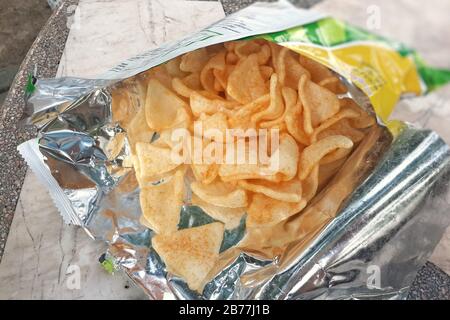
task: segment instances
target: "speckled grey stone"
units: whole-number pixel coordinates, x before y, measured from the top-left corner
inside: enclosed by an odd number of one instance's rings
[[[25,104],[25,93],[24,89],[27,81],[28,74],[34,73],[35,69],[37,77],[53,77],[56,73],[68,33],[66,25],[67,15],[67,6],[77,4],[78,0],[67,0],[55,11],[39,34],[21,65],[0,111],[0,209],[0,262],[11,223],[26,171],[27,166],[16,149],[19,144],[35,136],[35,130],[31,128],[20,128],[17,123],[21,117]]]
[[[224,10],[226,14],[230,14],[247,6],[257,1],[253,0],[221,0]],[[308,8],[321,1],[322,0],[290,0],[290,2],[299,7],[306,8]],[[276,0],[258,0],[260,1],[267,2],[272,2]]]
[[[450,300],[450,277],[431,262],[427,262],[427,263],[419,272],[413,284],[409,293],[408,300]]]

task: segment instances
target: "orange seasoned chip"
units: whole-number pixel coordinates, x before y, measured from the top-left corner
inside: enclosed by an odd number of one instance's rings
[[[165,263],[167,271],[183,278],[187,283],[190,289],[201,293],[207,281],[206,278],[218,259],[223,237],[224,228],[222,223],[216,222],[196,227],[180,230],[170,234],[161,234],[155,235],[152,239],[152,246]]]

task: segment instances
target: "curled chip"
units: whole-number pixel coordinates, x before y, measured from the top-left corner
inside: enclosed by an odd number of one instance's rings
[[[304,149],[300,157],[299,168],[299,176],[300,180],[304,180],[310,173],[314,167],[314,166],[318,164],[323,157],[333,151],[340,148],[348,149],[353,147],[353,143],[348,137],[342,136],[337,135],[335,136],[330,136],[320,140]]]
[[[188,125],[190,118],[187,110],[188,106],[182,99],[155,79],[151,79],[148,84],[147,97],[145,108],[145,114],[148,126],[152,129],[159,130],[170,128],[181,123]]]
[[[350,118],[357,118],[359,115],[359,113],[353,110],[349,109],[344,109],[332,117],[328,119],[315,129],[311,137],[311,142],[315,142],[317,140],[317,136],[322,132],[335,124],[343,119]]]
[[[190,96],[190,105],[192,112],[194,116],[199,117],[203,113],[211,115],[217,112],[236,107],[238,104],[232,101],[226,100],[218,96],[204,92],[201,93],[197,92],[192,92]]]
[[[306,205],[306,199],[296,203],[275,200],[264,195],[257,193],[254,194],[250,205],[247,211],[247,219],[246,226],[250,228],[265,226],[271,226],[280,222],[301,211]]]
[[[280,52],[278,58],[278,69],[280,81],[281,85],[290,87],[294,89],[297,89],[300,78],[304,75],[310,79],[310,74],[308,70],[303,67],[293,56],[291,51],[287,48],[283,48]]]
[[[232,208],[216,206],[209,203],[201,199],[197,195],[193,194],[191,204],[199,207],[207,214],[213,218],[219,221],[224,223],[226,229],[231,230],[229,229],[234,229],[238,227],[242,218],[246,212],[246,207],[236,208]]]
[[[337,113],[340,108],[339,100],[334,93],[320,86],[309,80],[307,76],[303,75],[301,78],[299,85],[299,94],[303,107],[310,113],[311,121],[310,125],[305,126],[305,130],[308,134],[312,133],[313,127],[316,127],[323,122]]]
[[[167,178],[168,181],[155,185],[141,188],[140,195],[140,204],[143,215],[141,220],[144,224],[158,233],[171,233],[176,231],[179,222],[180,212],[183,201],[185,191],[184,186],[184,170],[177,170],[173,176]]]
[[[237,65],[229,76],[227,84],[227,93],[235,100],[243,104],[249,103],[267,93],[267,90],[263,79],[259,70],[258,57],[256,54],[252,54],[241,60]]]
[[[206,281],[206,277],[217,261],[223,237],[224,228],[222,223],[217,222],[193,228],[180,230],[170,234],[157,234],[152,239],[152,246],[165,263],[168,271],[185,279],[190,289],[202,292]]]
[[[223,182],[217,180],[207,185],[201,183],[197,181],[191,183],[191,188],[193,193],[203,200],[207,202],[216,206],[232,208],[238,208],[247,206],[247,197],[246,192],[235,185],[235,184]]]
[[[270,198],[282,201],[289,202],[297,202],[301,201],[302,197],[302,185],[300,181],[295,179],[288,181],[279,183],[275,183],[267,181],[261,180],[239,180],[238,185],[244,189],[257,193],[263,194]]]
[[[200,79],[201,83],[206,90],[215,93],[220,90],[214,89],[214,75],[213,71],[216,70],[223,72],[226,72],[225,56],[225,52],[220,52],[211,58],[202,70],[200,74]]]
[[[278,77],[273,73],[270,80],[270,103],[267,109],[265,109],[253,115],[250,119],[255,123],[261,120],[271,120],[275,119],[283,114],[284,110],[284,105],[280,86],[278,82]]]
[[[294,90],[288,87],[283,87],[281,92],[284,101],[285,109],[283,114],[278,118],[270,121],[262,122],[260,123],[260,127],[263,128],[271,128],[284,122],[288,114],[293,112],[292,109],[296,108],[297,98],[297,92]]]

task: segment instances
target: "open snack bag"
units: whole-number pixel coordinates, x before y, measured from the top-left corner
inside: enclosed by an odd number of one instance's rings
[[[401,97],[427,93],[450,81],[450,71],[431,68],[413,50],[316,12],[296,9],[286,1],[274,3],[257,3],[195,34],[132,58],[94,80],[68,78],[39,80],[29,84],[29,114],[26,121],[39,127],[39,137],[19,145],[19,150],[37,176],[46,184],[65,221],[83,227],[92,238],[109,243],[107,258],[125,272],[153,299],[339,299],[362,298],[403,299],[418,269],[424,264],[449,222],[448,207],[450,149],[434,132],[417,129],[403,122],[390,120],[389,116]]]

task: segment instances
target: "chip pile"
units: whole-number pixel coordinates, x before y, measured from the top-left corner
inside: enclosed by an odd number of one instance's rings
[[[201,292],[210,272],[218,258],[224,230],[236,228],[246,214],[246,233],[272,227],[301,212],[314,196],[333,177],[368,130],[377,121],[346,96],[347,89],[329,69],[314,61],[285,48],[263,40],[229,42],[196,50],[183,55],[138,76],[138,85],[126,90],[114,90],[113,95],[113,117],[125,129],[131,150],[130,160],[140,187],[141,223],[158,233],[152,238],[152,245],[164,261],[169,271],[185,280],[191,289]],[[226,143],[206,134],[208,127],[224,132],[228,129],[279,129],[279,147],[268,155],[268,163],[221,163],[195,161],[192,153],[187,164],[175,163],[171,157],[175,144],[172,138],[173,131],[182,128],[192,133],[187,142],[190,148],[198,138],[202,140],[205,150],[211,144]],[[218,222],[179,231],[180,209],[184,204],[196,205]],[[236,141],[240,141],[248,150],[249,136],[235,136]],[[201,122],[204,132],[199,136],[193,129],[196,122]],[[184,203],[189,188],[192,192],[191,203]],[[278,161],[276,169],[270,165],[276,154]],[[186,175],[194,176],[186,189]]]

